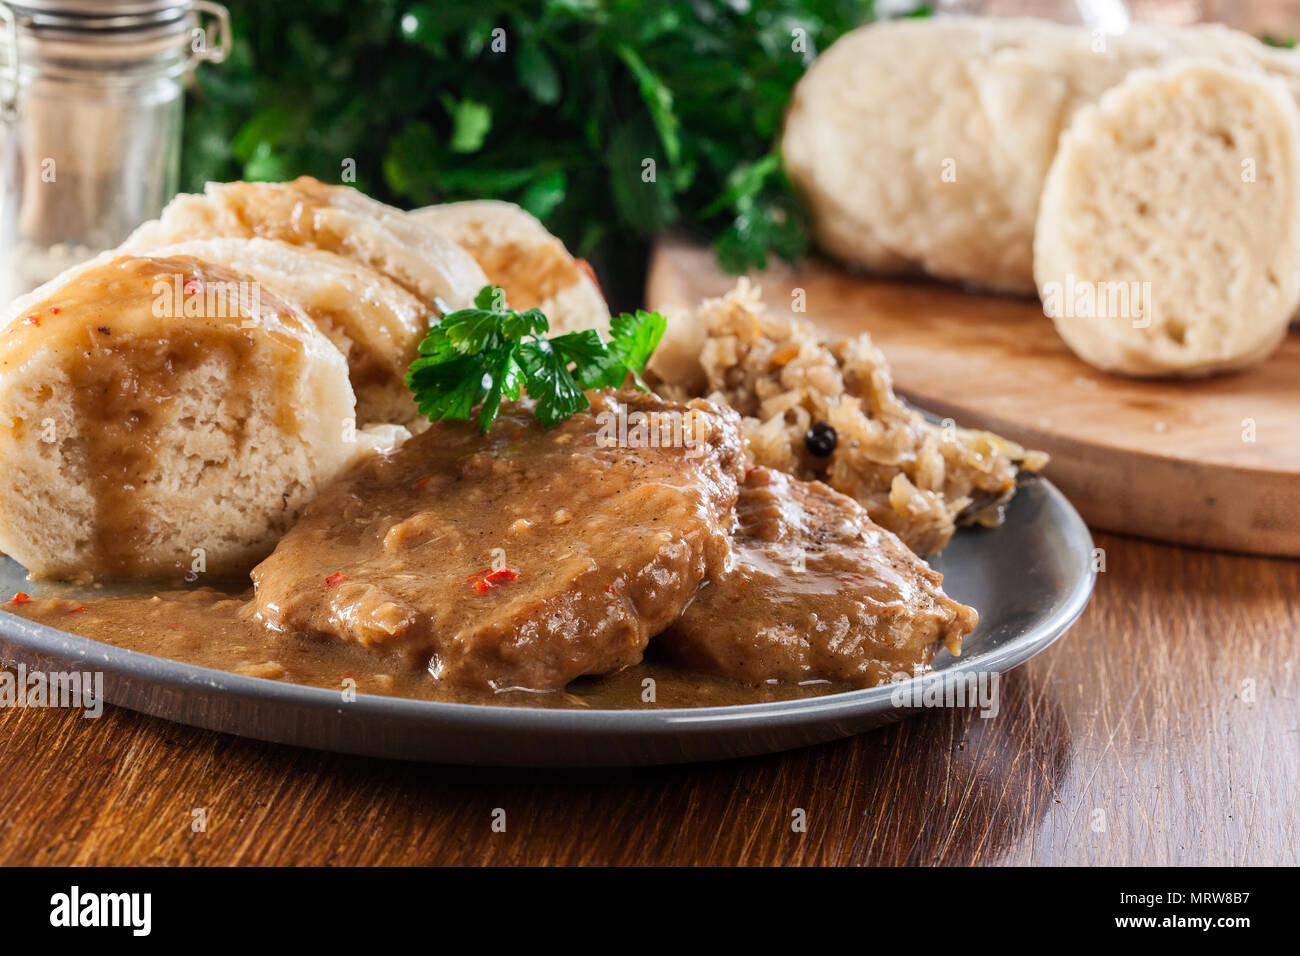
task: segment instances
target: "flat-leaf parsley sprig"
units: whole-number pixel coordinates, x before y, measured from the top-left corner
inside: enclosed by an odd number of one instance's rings
[[[521,312],[508,308],[501,288],[487,285],[476,295],[473,307],[454,311],[437,301],[443,319],[431,327],[419,347],[420,356],[411,365],[405,380],[421,412],[431,420],[470,420],[478,407],[478,427],[483,434],[491,428],[503,400],[517,400],[525,393],[536,402],[534,415],[547,428],[590,406],[583,389],[622,386],[630,371],[638,388],[647,390],[640,373],[664,334],[667,322],[661,313],[641,311],[612,318],[608,342],[595,330],[571,332],[548,338],[549,321],[537,307]]]

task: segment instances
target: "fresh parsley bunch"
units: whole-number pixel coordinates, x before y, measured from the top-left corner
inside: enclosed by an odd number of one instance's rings
[[[521,312],[508,308],[501,288],[487,285],[477,294],[473,307],[454,311],[438,302],[443,318],[431,328],[419,347],[420,356],[410,366],[406,380],[420,411],[431,420],[470,420],[477,406],[479,430],[486,434],[497,416],[502,400],[518,400],[524,392],[536,402],[534,415],[547,428],[590,406],[583,390],[621,386],[630,372],[638,389],[647,389],[640,375],[666,329],[666,321],[660,313],[640,311],[612,318],[609,342],[594,329],[546,337],[550,325],[545,315],[536,308]]]
[[[313,0],[309,5],[273,0],[225,0],[234,18],[234,53],[228,62],[199,70],[187,108],[183,170],[186,187],[200,190],[205,180],[284,179],[308,173],[328,182],[345,182],[404,207],[484,197],[521,204],[597,270],[609,299],[618,309],[640,304],[649,242],[664,230],[686,230],[714,243],[722,263],[733,272],[802,254],[808,244],[808,225],[774,150],[791,90],[813,59],[840,35],[872,18],[873,0]]]

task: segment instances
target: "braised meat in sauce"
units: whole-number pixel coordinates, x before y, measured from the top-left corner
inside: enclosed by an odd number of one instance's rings
[[[440,422],[392,452],[364,458],[323,491],[253,575],[254,591],[236,596],[208,589],[83,600],[47,594],[15,597],[4,610],[108,643],[251,676],[371,693],[468,703],[611,708],[737,704],[829,693],[878,683],[925,668],[943,643],[956,653],[978,615],[942,593],[941,578],[853,501],[818,482],[804,482],[764,467],[748,468],[736,412],[699,399],[680,405],[643,392],[588,392],[592,407],[546,430],[526,403],[507,403],[487,436],[467,422]]]
[[[389,454],[370,457],[327,488],[253,575],[255,595],[249,612],[272,629],[324,635],[401,654],[440,681],[470,687],[556,689],[583,675],[611,672],[639,662],[649,639],[677,619],[704,579],[721,573],[728,553],[733,510],[744,468],[737,414],[700,400],[678,405],[641,392],[591,394],[592,406],[548,430],[539,425],[527,403],[506,407],[486,437],[468,422],[441,422]]]
[[[747,683],[834,681],[862,687],[889,681],[896,673],[908,677],[931,662],[939,645],[960,654],[961,639],[977,625],[978,613],[943,594],[940,575],[913,554],[896,536],[875,524],[857,502],[819,482],[804,482],[761,466],[749,471],[739,496],[732,559],[728,568],[705,583],[686,612],[656,641],[659,650],[682,667]]]

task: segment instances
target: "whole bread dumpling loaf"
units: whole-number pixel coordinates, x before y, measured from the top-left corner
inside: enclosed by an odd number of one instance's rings
[[[1101,369],[1137,375],[1197,375],[1247,366],[1269,355],[1280,342],[1300,299],[1300,130],[1295,103],[1277,80],[1205,64],[1188,64],[1137,73],[1079,114],[1063,138],[1043,192],[1035,238],[1035,276],[1041,298],[1063,339],[1077,355]]]
[[[816,239],[825,250],[849,262],[881,272],[919,272],[988,288],[1023,293],[1033,292],[1033,234],[1039,196],[1061,134],[1079,108],[1094,102],[1134,70],[1164,66],[1190,57],[1282,78],[1294,92],[1300,89],[1300,53],[1269,48],[1248,35],[1217,25],[1171,28],[1136,26],[1121,36],[1099,36],[1083,28],[1030,19],[939,17],[876,23],[847,33],[822,54],[796,86],[789,106],[782,147],[787,173],[810,209]]]
[[[198,239],[149,250],[151,256],[188,256],[226,268],[259,282],[264,289],[300,308],[346,357],[356,401],[357,424],[395,423],[408,427],[426,426],[405,383],[406,370],[418,354],[418,345],[428,329],[432,312],[418,297],[369,267],[334,253],[278,240],[254,239]]]
[[[588,267],[573,258],[560,239],[549,232],[539,220],[513,203],[491,200],[476,200],[427,207],[407,213],[414,221],[431,226],[464,248],[477,262],[492,283],[503,288],[510,306],[517,309],[540,308],[549,320],[552,330],[569,331],[607,328],[610,318],[609,309]]]
[[[346,361],[328,339],[294,309],[243,276],[190,257],[147,257],[110,253],[64,274],[10,306],[0,324],[0,547],[36,578],[91,579],[170,576],[198,569],[214,577],[246,570],[270,551],[307,501],[352,458],[380,441],[355,429]]]
[[[470,254],[432,228],[407,217],[403,212],[370,198],[350,187],[327,185],[308,176],[284,183],[238,182],[208,184],[203,194],[181,194],[164,209],[160,219],[141,225],[121,248],[139,250],[195,239],[214,238],[270,238],[340,254],[379,271],[431,305],[436,297],[457,308],[468,307],[488,280]]]

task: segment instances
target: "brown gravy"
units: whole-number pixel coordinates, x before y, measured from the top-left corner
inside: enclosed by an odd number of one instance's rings
[[[719,678],[690,673],[651,658],[613,674],[574,681],[563,690],[550,692],[492,691],[458,687],[432,678],[427,672],[411,668],[395,653],[387,659],[357,645],[292,633],[278,633],[246,619],[239,613],[248,596],[203,589],[81,600],[73,598],[33,597],[25,602],[0,604],[4,611],[101,642],[181,662],[245,675],[342,691],[354,685],[357,693],[459,703],[570,709],[648,709],[734,705],[813,697],[851,688],[825,682],[750,687]]]
[[[582,676],[616,672],[640,661],[650,639],[670,625],[697,594],[701,579],[719,573],[729,554],[730,526],[744,463],[736,416],[708,404],[678,405],[644,393],[591,392],[591,407],[548,429],[541,427],[528,404],[507,403],[486,436],[471,422],[442,422],[390,453],[365,458],[341,475],[310,504],[272,554],[251,571],[255,589],[249,615],[274,630],[315,634],[368,648],[382,657],[396,650],[443,682],[488,689],[559,690]],[[698,445],[620,446],[615,436],[602,434],[602,421],[651,412],[697,422]]]
[[[955,653],[977,615],[943,594],[939,576],[871,521],[858,504],[820,484],[799,482],[764,468],[745,468],[736,413],[698,400],[682,406],[645,393],[589,392],[590,408],[544,430],[527,404],[509,403],[486,437],[470,422],[443,422],[388,453],[359,460],[326,488],[251,575],[255,587],[238,595],[209,589],[91,599],[47,589],[36,601],[19,594],[4,609],[89,638],[170,659],[250,676],[358,693],[479,704],[610,709],[727,705],[796,698],[879,684],[928,664],[941,641]],[[605,425],[649,413],[690,418],[693,442],[620,442]],[[508,564],[477,570],[492,555]]]

